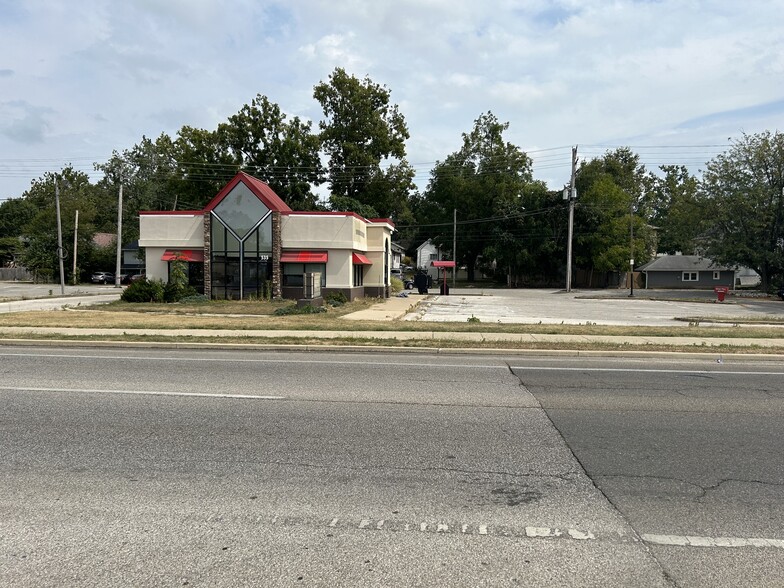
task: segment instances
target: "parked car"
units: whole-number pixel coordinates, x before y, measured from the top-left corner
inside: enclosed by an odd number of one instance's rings
[[[94,272],[91,277],[91,282],[104,284],[113,283],[115,279],[114,273],[110,272]]]
[[[120,274],[120,280],[121,284],[129,284],[134,282],[145,277],[145,274]]]

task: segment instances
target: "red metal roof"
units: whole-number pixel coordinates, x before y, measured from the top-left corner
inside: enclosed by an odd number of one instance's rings
[[[266,184],[260,180],[249,175],[243,172],[238,172],[234,177],[207,205],[203,211],[211,211],[226,197],[237,184],[241,182],[245,184],[270,210],[280,212],[287,212],[291,211],[290,207]]]
[[[204,252],[201,250],[173,250],[167,249],[164,253],[161,259],[164,261],[171,261],[178,260],[192,262],[204,262]]]
[[[301,251],[297,251],[295,252],[283,252],[280,261],[283,263],[327,263],[328,257],[328,252]]]
[[[372,265],[372,263],[365,255],[358,253],[352,253],[352,260],[355,265]]]

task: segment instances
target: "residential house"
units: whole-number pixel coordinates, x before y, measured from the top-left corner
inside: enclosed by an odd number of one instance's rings
[[[717,286],[734,287],[736,268],[729,267],[716,263],[711,259],[696,255],[662,255],[634,270],[645,275],[645,288],[700,289],[712,289]]]

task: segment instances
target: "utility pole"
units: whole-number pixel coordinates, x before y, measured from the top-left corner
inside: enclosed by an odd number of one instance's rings
[[[75,215],[74,233],[73,256],[73,274],[72,272],[73,285],[76,286],[77,284],[77,250],[78,240],[77,242],[78,232],[79,212],[80,211],[76,210]]]
[[[57,231],[58,238],[57,249],[57,254],[59,262],[59,267],[61,291],[61,295],[65,294],[64,260],[64,252],[62,244],[62,229],[59,196],[59,186],[57,181],[57,177],[55,177],[55,193],[56,209]]]
[[[634,216],[634,198],[631,196],[630,205],[630,278],[630,297],[634,297],[634,232],[633,228]]]
[[[119,187],[118,208],[118,223],[116,245],[116,261],[115,284],[116,289],[120,287],[121,277],[120,275],[121,271],[122,249],[122,214],[123,192],[123,186],[121,182]]]
[[[456,284],[457,261],[456,250],[456,226],[457,212],[456,207],[453,211],[453,261],[455,262],[455,266],[453,269],[453,280],[452,287],[454,288]]]
[[[564,199],[569,199],[568,233],[567,256],[566,283],[566,291],[571,293],[572,271],[572,251],[573,229],[573,224],[575,201],[577,196],[575,184],[577,159],[577,145],[572,150],[571,175],[569,188],[564,190]]]

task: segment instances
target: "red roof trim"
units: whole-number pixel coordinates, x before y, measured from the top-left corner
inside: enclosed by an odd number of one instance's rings
[[[283,252],[280,259],[281,263],[327,263],[328,259],[328,252],[306,251],[294,251],[292,252]]]
[[[204,212],[212,211],[231,191],[235,187],[241,182],[245,184],[255,196],[257,196],[270,210],[278,212],[286,212],[291,211],[290,207],[264,182],[243,172],[238,172],[205,207]]]
[[[175,215],[186,216],[202,216],[205,212],[202,210],[183,210],[179,211],[140,211],[138,215],[148,215],[153,216],[151,215],[171,216]]]
[[[365,218],[358,214],[353,212],[341,211],[286,211],[281,213],[282,215],[293,216],[305,216],[303,215],[319,216],[354,217],[366,223],[369,222]]]
[[[354,252],[352,255],[352,260],[355,265],[372,265],[372,263],[365,255],[358,253]]]
[[[375,218],[373,219],[368,219],[369,222],[374,223],[379,223],[388,224],[392,226],[394,228],[395,224],[391,219],[387,218]]]

